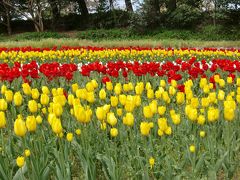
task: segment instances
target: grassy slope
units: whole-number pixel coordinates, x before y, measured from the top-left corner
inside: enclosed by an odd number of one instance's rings
[[[71,38],[63,39],[65,38],[59,39],[53,39],[49,38],[51,39],[43,39],[39,41],[28,40],[18,41],[8,41],[0,42],[0,47],[18,47],[27,46],[38,47],[42,47],[63,46],[97,46],[106,47],[127,46],[135,46],[154,47],[158,46],[167,47],[225,47],[225,48],[229,47],[233,47],[240,48],[240,41],[211,41],[185,40],[171,39],[155,40],[151,39],[137,40],[111,40],[95,41],[87,40],[69,39]]]

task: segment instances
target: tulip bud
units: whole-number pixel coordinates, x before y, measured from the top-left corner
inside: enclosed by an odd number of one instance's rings
[[[0,111],[3,111],[7,110],[8,105],[6,101],[4,100],[6,99],[0,99]]]
[[[16,135],[22,137],[26,134],[27,130],[25,122],[22,120],[23,119],[19,117],[15,120],[14,125],[14,131]]]
[[[30,112],[33,113],[37,112],[38,108],[38,105],[36,101],[34,100],[30,100],[28,103],[28,107]]]
[[[33,132],[36,131],[37,124],[36,119],[34,116],[28,116],[26,120],[26,126],[29,132]]]
[[[6,125],[6,120],[5,113],[2,111],[0,111],[0,128],[4,128]]]
[[[22,104],[23,99],[22,96],[20,92],[17,92],[15,93],[13,99],[14,97],[14,102],[16,106],[21,106]]]

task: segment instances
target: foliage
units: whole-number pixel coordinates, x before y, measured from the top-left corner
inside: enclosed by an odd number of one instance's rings
[[[13,40],[17,41],[22,40],[37,40],[51,38],[57,39],[62,38],[66,38],[69,36],[61,34],[60,34],[56,32],[27,32],[29,33],[25,33],[19,34],[15,36],[14,36]]]
[[[201,15],[201,11],[200,13],[199,9],[191,7],[191,6],[185,4],[181,4],[176,10],[171,13],[168,19],[168,23],[169,21],[172,27],[183,28],[191,28],[196,26],[199,22]]]

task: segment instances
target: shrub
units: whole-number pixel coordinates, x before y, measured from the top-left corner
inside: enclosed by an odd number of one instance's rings
[[[28,33],[24,33],[16,35],[16,36],[12,39],[17,41],[20,40],[37,40],[49,38],[57,39],[62,38],[67,38],[68,36],[64,34],[60,34],[56,32],[26,32]]]
[[[201,13],[198,8],[194,8],[188,5],[184,4],[181,4],[176,10],[171,13],[168,19],[170,26],[180,28],[191,28],[197,25],[198,24],[201,17]]]
[[[88,39],[93,40],[110,39],[122,39],[131,38],[131,35],[129,31],[124,29],[112,29],[110,30],[101,29],[97,30],[94,30],[82,31],[77,34],[77,38],[80,39]]]

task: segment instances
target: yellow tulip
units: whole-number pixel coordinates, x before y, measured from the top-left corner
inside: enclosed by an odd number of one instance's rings
[[[138,95],[136,95],[134,99],[135,103],[135,105],[139,107],[140,105],[141,107],[141,97]]]
[[[149,164],[151,169],[152,169],[155,163],[155,161],[153,157],[149,158]]]
[[[150,83],[151,82],[147,82],[145,88],[147,90],[153,89],[152,88],[152,87]]]
[[[181,120],[180,118],[180,114],[173,114],[171,117],[174,124],[176,125],[180,124]]]
[[[99,87],[98,86],[98,84],[96,80],[94,78],[92,81],[91,79],[92,86],[95,88]]]
[[[125,105],[126,104],[127,96],[123,94],[119,95],[119,102],[123,105]]]
[[[113,112],[109,112],[107,115],[107,121],[111,126],[115,126],[117,123],[117,119],[114,114]]]
[[[117,95],[121,94],[122,88],[121,84],[119,83],[117,83],[114,88],[114,91],[116,95]]]
[[[233,82],[233,81],[232,77],[227,77],[227,82],[228,84],[232,84]]]
[[[31,95],[31,88],[28,83],[24,83],[23,85],[22,83],[22,87],[24,94],[29,95]]]
[[[158,125],[159,129],[163,132],[168,128],[167,121],[167,119],[165,118],[159,118],[158,121]]]
[[[166,106],[160,106],[159,105],[158,110],[159,115],[164,115],[166,111]]]
[[[113,87],[112,82],[106,82],[106,89],[109,91],[113,90]]]
[[[123,124],[129,126],[133,126],[134,124],[134,117],[132,113],[127,113],[123,118]]]
[[[82,99],[86,99],[86,97],[88,93],[86,89],[77,89],[76,91],[76,95],[77,97]]]
[[[198,113],[196,108],[190,108],[188,115],[188,118],[192,121],[196,121],[198,117]]]
[[[81,135],[81,130],[80,129],[76,129],[75,132],[78,136]]]
[[[16,160],[16,163],[19,168],[23,167],[25,163],[25,158],[22,156],[18,156]]]
[[[87,98],[86,99],[89,103],[93,103],[95,100],[94,92],[88,92],[87,94]]]
[[[198,98],[192,98],[191,100],[191,104],[192,108],[198,108],[199,104]]]
[[[16,119],[14,123],[14,131],[16,135],[22,137],[26,134],[27,130],[26,125],[22,118],[20,118],[20,117]]]
[[[71,142],[73,139],[73,133],[67,133],[66,140],[67,138],[67,141]]]
[[[7,102],[11,102],[13,99],[13,92],[10,90],[6,90],[5,93],[5,97]]]
[[[48,95],[50,92],[47,86],[42,86],[42,93]]]
[[[145,118],[152,118],[153,117],[153,113],[152,112],[150,106],[144,106],[143,109],[143,113]]]
[[[140,131],[143,136],[148,136],[150,134],[151,124],[147,122],[141,122],[140,127]]]
[[[147,98],[149,99],[153,99],[154,97],[154,91],[152,89],[148,89],[147,92]]]
[[[169,94],[173,96],[174,94],[175,96],[176,90],[173,86],[172,86],[170,86],[169,89]]]
[[[210,98],[202,98],[201,101],[201,105],[204,107],[208,107],[210,102],[209,99]]]
[[[164,134],[171,135],[172,133],[172,129],[173,128],[169,127],[164,131],[166,133]]]
[[[74,99],[75,99],[73,94],[69,94],[68,97],[68,103],[69,105],[73,105],[73,103]]]
[[[98,120],[103,121],[106,117],[106,113],[104,109],[102,108],[104,107],[97,107],[96,111],[96,115]]]
[[[75,93],[76,92],[78,88],[78,84],[76,83],[74,84],[72,84],[72,92]]]
[[[111,96],[110,101],[111,101],[111,105],[112,107],[116,107],[118,104],[118,97],[116,96]]]
[[[215,108],[211,107],[208,109],[208,121],[211,122],[216,121],[219,117],[219,110]]]
[[[4,85],[2,85],[1,88],[1,94],[5,94],[5,93],[7,89],[8,88]]]
[[[28,103],[28,107],[30,112],[33,113],[37,112],[38,108],[38,105],[36,101],[34,100],[30,100]]]
[[[111,127],[110,132],[111,137],[116,137],[118,134],[118,129],[116,128],[112,128]]]
[[[193,153],[194,153],[196,149],[194,145],[191,145],[189,148],[190,152]]]
[[[31,94],[32,94],[32,98],[36,100],[37,99],[38,99],[40,94],[39,93],[38,89],[34,88],[36,89],[32,89]]]
[[[74,106],[74,114],[76,118],[79,122],[85,122],[86,120],[86,112],[84,108],[84,107],[81,106],[81,105],[78,105]]]
[[[185,99],[185,96],[183,92],[177,92],[177,94],[176,98],[177,104],[183,104]]]
[[[135,86],[135,91],[136,95],[141,95],[144,89],[143,86],[142,86],[139,84]]]
[[[8,105],[5,99],[0,99],[0,111],[3,111],[7,110]]]
[[[41,124],[42,122],[42,118],[39,114],[36,118],[36,120],[37,124]]]
[[[61,105],[58,103],[54,103],[52,109],[53,107],[53,113],[57,116],[61,116],[62,112],[63,114],[63,109]]]
[[[92,83],[90,82],[89,81],[86,85],[86,88],[88,92],[90,92],[94,91],[94,87]]]
[[[28,116],[26,120],[26,126],[29,132],[33,132],[36,131],[37,125],[36,118],[33,116]]]
[[[157,101],[155,100],[153,100],[149,105],[150,108],[152,113],[154,114],[157,113],[157,107],[158,109],[157,105]]]
[[[117,110],[117,114],[118,116],[122,116],[122,112],[123,113],[121,108],[118,108]]]
[[[56,118],[53,120],[51,127],[52,125],[52,129],[54,133],[59,134],[61,133],[63,129],[62,126],[60,119]]]
[[[225,81],[222,79],[220,79],[219,82],[220,87],[224,87],[225,85]]]
[[[206,78],[201,78],[200,81],[199,85],[201,89],[202,88],[203,90],[204,86],[208,85],[206,84],[208,83]]]
[[[203,137],[201,138],[205,137],[206,134],[205,131],[200,131],[199,135],[201,136],[199,137]]]
[[[22,104],[22,100],[23,100],[22,96],[20,92],[16,92],[14,95],[13,100],[14,98],[14,104],[17,106],[21,106]]]
[[[6,120],[5,113],[2,111],[0,111],[0,128],[4,128],[6,125]]]
[[[235,115],[235,110],[233,108],[229,107],[225,107],[224,110],[224,116],[225,120],[230,121],[232,121],[234,119]]]
[[[27,158],[28,157],[32,154],[31,153],[29,149],[25,149],[27,150],[24,150],[24,154]]]
[[[160,85],[161,87],[165,87],[166,85],[166,84],[165,80],[160,80]]]
[[[106,98],[106,93],[105,89],[101,89],[99,92],[99,97],[101,100],[105,100]]]

